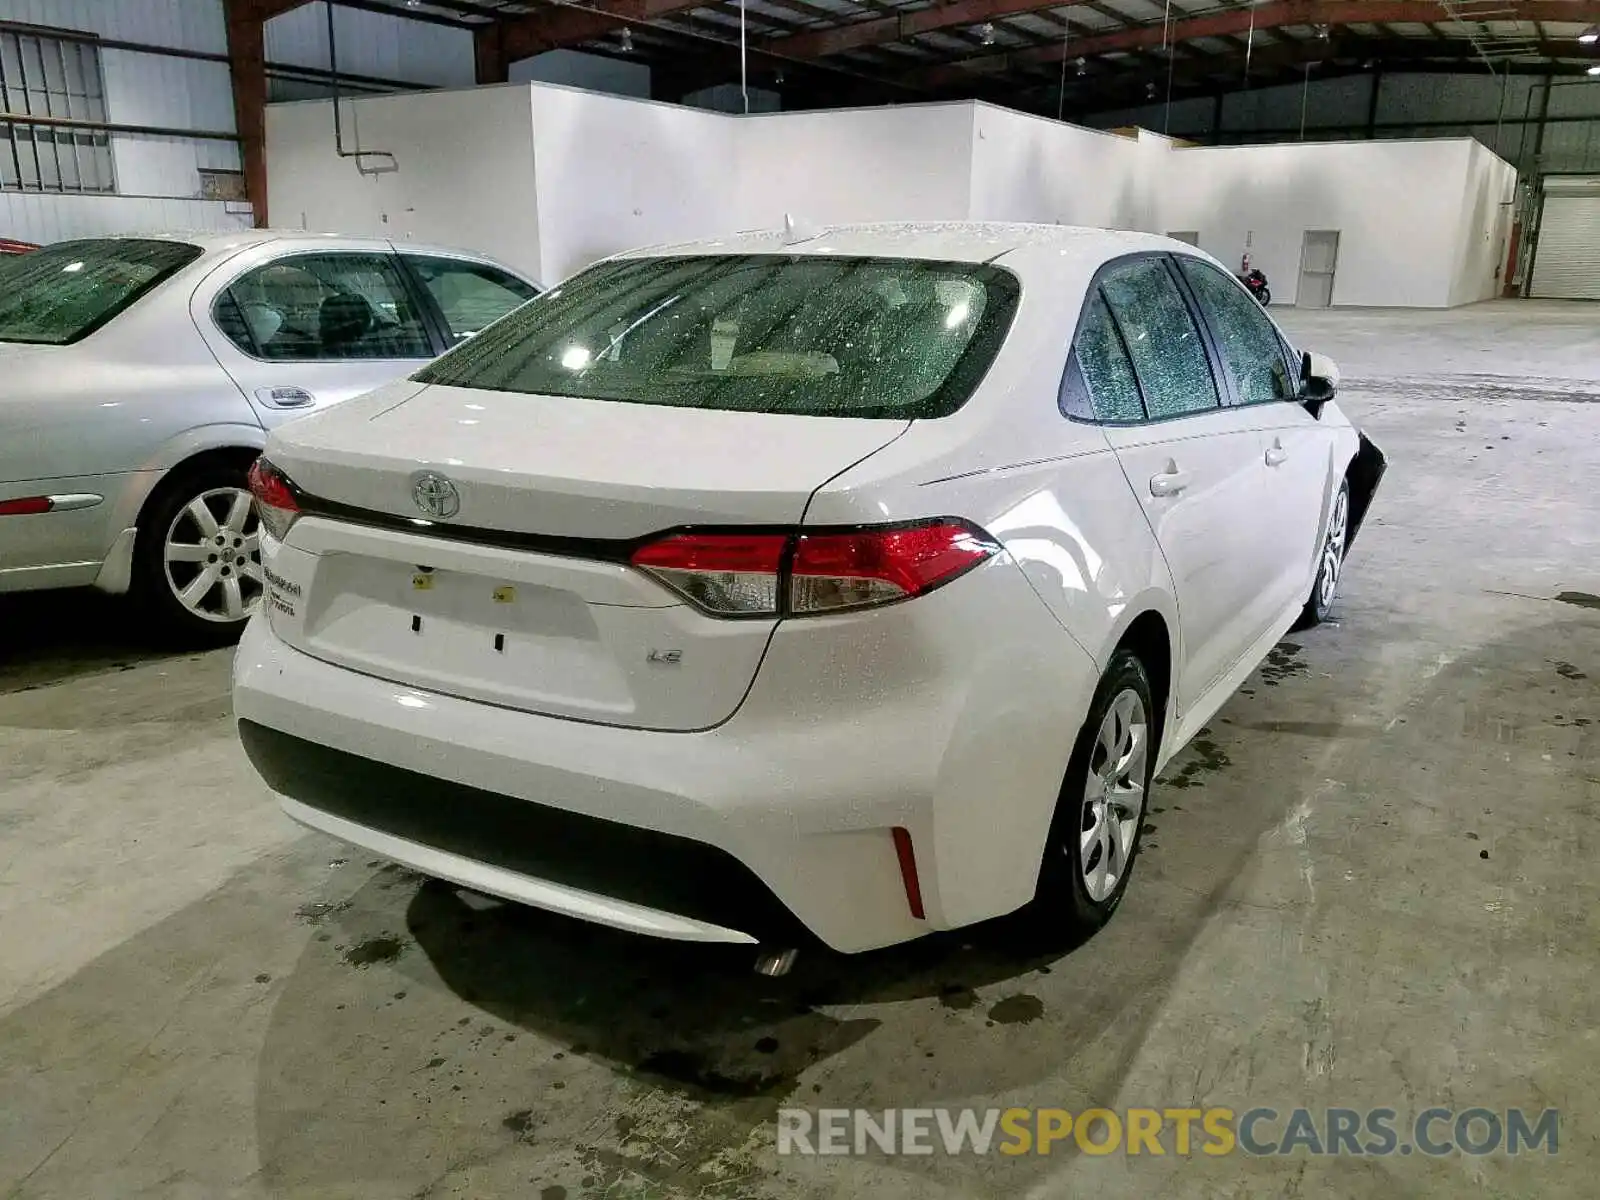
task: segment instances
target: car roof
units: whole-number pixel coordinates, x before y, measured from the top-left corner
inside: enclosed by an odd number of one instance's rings
[[[1028,257],[1062,255],[1085,264],[1143,250],[1177,250],[1194,253],[1193,246],[1147,233],[1078,226],[970,221],[844,224],[814,229],[800,227],[745,232],[722,238],[704,239],[637,249],[621,257],[656,257],[705,254],[716,255],[760,254],[873,256],[967,262],[987,262],[1021,250]]]
[[[337,234],[290,229],[251,228],[231,231],[185,231],[179,230],[139,231],[91,236],[64,240],[85,241],[127,239],[165,241],[197,246],[208,255],[223,254],[281,241],[303,244],[329,243],[335,249],[341,244],[369,245],[375,242],[394,245],[408,251],[445,254],[494,262],[492,256],[470,249],[390,239],[379,235]]]

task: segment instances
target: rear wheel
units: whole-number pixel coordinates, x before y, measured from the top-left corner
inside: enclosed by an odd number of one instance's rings
[[[1104,926],[1123,898],[1137,853],[1154,763],[1156,726],[1150,681],[1141,661],[1130,651],[1119,649],[1101,681],[1075,745],[1058,803],[1041,871],[1037,903],[1040,917],[1049,924],[1081,936]]]
[[[261,599],[262,587],[257,519],[242,464],[216,462],[187,470],[165,482],[142,514],[136,543],[133,588],[161,635],[192,645],[216,645],[235,639]]]
[[[1328,527],[1319,559],[1318,570],[1311,594],[1303,609],[1297,628],[1306,628],[1319,624],[1328,618],[1338,587],[1348,540],[1350,501],[1348,481],[1341,481],[1330,512]]]

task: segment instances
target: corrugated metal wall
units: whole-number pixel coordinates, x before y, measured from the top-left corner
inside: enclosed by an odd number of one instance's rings
[[[1600,171],[1600,80],[1568,76],[1551,79],[1547,114],[1540,137],[1540,116],[1547,80],[1539,75],[1492,76],[1485,71],[1468,74],[1384,74],[1380,79],[1377,108],[1372,109],[1372,77],[1364,75],[1266,87],[1225,95],[1218,127],[1216,103],[1210,99],[1182,100],[1167,108],[1159,103],[1091,116],[1086,122],[1104,129],[1136,125],[1175,136],[1225,142],[1298,140],[1303,110],[1306,140],[1341,140],[1366,137],[1373,119],[1377,138],[1473,137],[1527,174]]]
[[[436,86],[470,86],[476,82],[472,33],[371,12],[335,7],[334,35],[340,71],[402,83]],[[275,18],[266,25],[266,55],[269,62],[327,70],[329,63],[326,7],[321,3],[311,3]],[[274,95],[282,99],[301,98],[308,93],[299,87],[293,95]]]
[[[200,168],[240,170],[239,147],[228,141],[117,135],[112,140],[119,195],[102,197],[0,191],[0,235],[43,243],[68,237],[135,229],[181,228],[224,229],[249,225],[243,206],[200,200]],[[234,128],[230,78],[227,64],[108,49],[101,52],[109,122],[231,132]],[[227,52],[221,0],[3,0],[0,18],[46,27],[93,32],[103,37],[220,54]]]

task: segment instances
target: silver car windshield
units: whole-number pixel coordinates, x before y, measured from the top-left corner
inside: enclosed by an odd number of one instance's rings
[[[1011,325],[1020,290],[1015,277],[1001,267],[974,263],[830,256],[749,255],[635,259],[600,264],[536,299],[415,376],[418,381],[479,389],[685,407],[824,416],[910,419],[946,415],[962,405],[991,365]]]
[[[105,325],[160,283],[203,254],[199,247],[187,243],[149,239],[96,239],[59,243],[25,255],[0,257],[0,342],[58,345],[74,343]]]

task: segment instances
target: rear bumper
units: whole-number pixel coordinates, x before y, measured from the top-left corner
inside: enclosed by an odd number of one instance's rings
[[[827,621],[784,623],[748,695],[731,720],[700,733],[638,730],[538,715],[415,689],[321,661],[287,646],[258,615],[245,630],[235,663],[234,707],[246,748],[291,817],[421,871],[507,898],[639,933],[692,940],[771,941],[792,937],[796,922],[836,951],[871,949],[1009,912],[1032,898],[1044,838],[1073,741],[1097,679],[1093,663],[1053,620],[1012,564],[998,562],[914,603]],[[926,917],[911,914],[891,830],[910,831]],[[862,661],[867,620],[883,661]],[[930,642],[930,627],[951,633]]]

